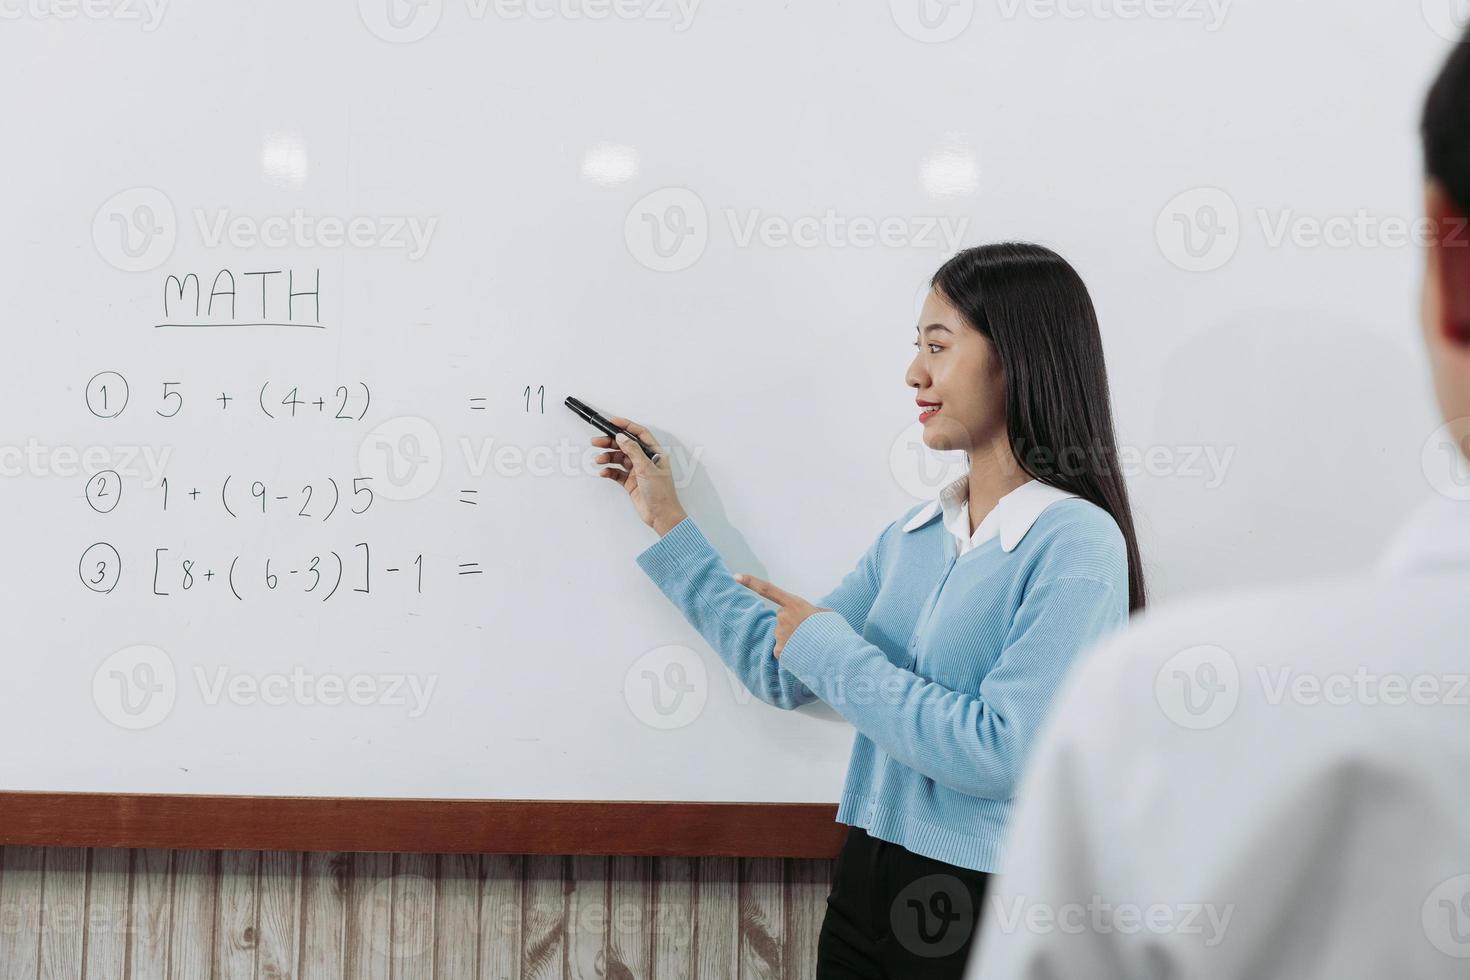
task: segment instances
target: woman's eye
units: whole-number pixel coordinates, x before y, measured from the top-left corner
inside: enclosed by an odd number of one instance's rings
[[[940,345],[930,343],[926,345],[931,348],[939,347]],[[919,341],[916,341],[911,344],[917,348],[921,345]],[[930,353],[936,353],[931,349]]]

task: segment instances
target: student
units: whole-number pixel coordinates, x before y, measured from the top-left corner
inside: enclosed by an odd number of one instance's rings
[[[1145,593],[1126,490],[1119,472],[1099,330],[1093,306],[1080,277],[1060,256],[1036,245],[1002,244],[963,250],[937,271],[924,304],[906,384],[915,389],[927,447],[968,453],[969,472],[887,525],[842,582],[815,605],[752,576],[735,577],[677,500],[667,453],[655,465],[631,439],[596,437],[603,475],[622,484],[641,518],[661,536],[636,561],[757,697],[788,710],[821,698],[857,729],[837,818],[849,826],[819,938],[817,977],[956,977],[965,965],[988,875],[997,868],[1016,781],[1052,694],[1078,650],[1123,624]],[[646,427],[616,416],[612,421],[662,451]]]
[[[1449,486],[1412,516],[1374,573],[1315,585],[1210,598],[1149,615],[1084,658],[1064,688],[1023,786],[1005,871],[995,881],[970,975],[985,978],[1252,978],[1464,977],[1470,969],[1470,689],[1470,500]],[[1470,450],[1470,150],[1470,43],[1460,43],[1430,93],[1421,125],[1427,175],[1424,203],[1430,228],[1421,318],[1440,410],[1447,421],[1440,447],[1456,454]]]

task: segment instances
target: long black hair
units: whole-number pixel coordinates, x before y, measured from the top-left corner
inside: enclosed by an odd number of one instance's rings
[[[1146,606],[1146,588],[1127,490],[1120,468],[1098,320],[1091,298],[1080,276],[1060,255],[1042,246],[1026,243],[1000,243],[964,249],[945,263],[930,281],[992,345],[998,356],[1006,386],[1005,404],[1009,446],[1022,468],[1033,478],[1086,499],[1105,510],[1119,526],[1127,546],[1130,614]]]

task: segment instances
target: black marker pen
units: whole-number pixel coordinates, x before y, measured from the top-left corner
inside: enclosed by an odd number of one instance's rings
[[[580,417],[609,436],[615,436],[620,433],[625,434],[636,442],[646,455],[656,464],[661,456],[645,444],[636,436],[616,426],[583,402],[571,396],[566,397],[564,404]]]

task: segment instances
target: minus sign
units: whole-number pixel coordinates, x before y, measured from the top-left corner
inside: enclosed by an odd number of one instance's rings
[[[388,568],[384,571],[391,572],[397,572],[401,570],[398,568]]]

